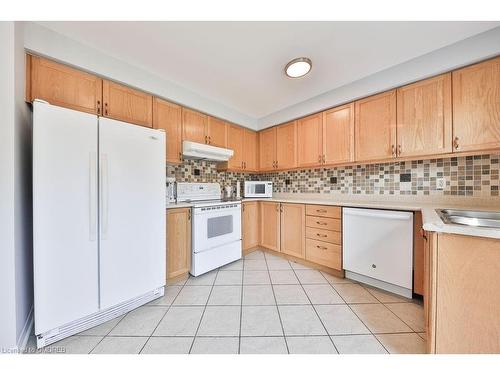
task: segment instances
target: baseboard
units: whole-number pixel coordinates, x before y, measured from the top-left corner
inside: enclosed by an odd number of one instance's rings
[[[34,331],[34,309],[33,304],[30,309],[30,311],[27,317],[20,336],[17,343],[17,347],[18,353],[21,353],[25,351],[27,346],[28,341],[30,336]]]

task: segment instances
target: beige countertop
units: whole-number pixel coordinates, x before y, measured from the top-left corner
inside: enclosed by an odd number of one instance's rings
[[[500,211],[500,198],[467,198],[432,196],[381,196],[334,194],[312,194],[290,193],[288,194],[274,194],[273,198],[246,198],[241,201],[270,201],[288,203],[329,205],[348,207],[400,210],[411,211],[421,211],[424,229],[428,231],[484,237],[500,239],[500,229],[465,226],[443,223],[435,210],[438,209],[449,208],[492,211]],[[167,206],[169,208],[191,207],[193,203],[180,203]]]

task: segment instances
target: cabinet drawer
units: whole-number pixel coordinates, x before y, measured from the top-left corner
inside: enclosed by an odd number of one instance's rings
[[[341,263],[342,259],[341,246],[339,245],[310,239],[306,239],[306,260],[338,270],[342,269]]]
[[[328,230],[341,231],[341,221],[340,219],[328,218],[316,216],[306,216],[306,226],[309,227]]]
[[[310,215],[317,216],[335,218],[340,219],[341,217],[341,207],[334,206],[316,205],[307,205],[306,208],[306,215]]]
[[[336,244],[341,245],[341,232],[321,229],[316,228],[306,227],[306,238],[310,239],[323,241]]]

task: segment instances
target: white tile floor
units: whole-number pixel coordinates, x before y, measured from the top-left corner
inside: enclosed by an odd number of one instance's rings
[[[255,251],[241,260],[199,277],[188,279],[166,288],[165,296],[111,321],[56,343],[42,351],[58,353],[145,353],[179,354],[224,353],[228,354],[267,353],[313,354],[384,353],[421,353],[425,352],[423,307],[420,303],[329,275],[260,251]],[[33,336],[29,344],[32,352],[35,345]]]

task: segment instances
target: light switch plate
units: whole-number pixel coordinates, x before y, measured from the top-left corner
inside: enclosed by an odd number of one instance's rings
[[[440,177],[436,179],[436,189],[439,190],[444,190],[445,186],[446,186],[446,182],[444,178],[442,177]]]

